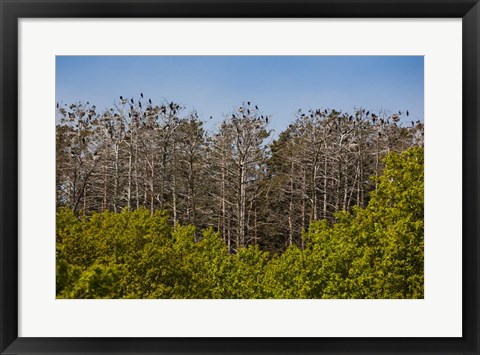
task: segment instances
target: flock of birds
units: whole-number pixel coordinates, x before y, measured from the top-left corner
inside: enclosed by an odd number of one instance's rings
[[[342,114],[334,110],[328,111],[327,109],[321,110],[309,110],[309,115],[303,113],[300,108],[298,111],[299,117],[306,119],[308,118],[333,116],[340,120],[345,119],[354,124],[365,119],[370,119],[374,125],[381,125],[390,124],[390,119],[392,120],[395,127],[404,113],[408,118],[410,115],[409,109],[404,112],[400,111],[389,116],[389,118],[383,118],[374,113],[364,109],[358,111],[353,115]],[[63,117],[68,117],[72,122],[77,118],[81,118],[76,123],[77,129],[80,124],[89,124],[91,120],[97,116],[96,105],[89,106],[88,100],[85,105],[79,103],[68,106],[69,111],[58,103],[56,104],[57,110],[61,113]],[[181,108],[179,104],[172,102],[157,106],[152,106],[152,101],[150,97],[143,113],[144,118],[158,117],[159,114],[168,114],[174,119],[178,119],[176,115]],[[233,122],[238,122],[241,117],[245,118],[253,116],[255,121],[257,121],[257,128],[261,126],[260,122],[269,123],[269,116],[257,115],[259,109],[257,105],[252,105],[249,100],[245,104],[237,109],[237,113],[233,113],[231,117]],[[137,103],[133,98],[128,99],[122,96],[119,96],[121,106],[129,105],[129,110],[128,114],[129,118],[138,122],[142,109],[142,101],[144,97],[143,93],[140,93],[140,98]],[[121,116],[117,113],[113,113],[114,109],[112,107],[109,112],[105,112],[102,116],[107,122],[105,129],[107,135],[113,138],[114,132],[114,126],[110,123],[111,118],[119,119]],[[100,157],[96,150],[93,154],[93,160],[97,161]],[[418,119],[416,122],[411,121],[411,126],[419,125],[421,123]],[[73,149],[70,153],[72,157],[75,157],[76,153]],[[198,115],[195,111],[191,116],[198,119]],[[121,130],[126,129],[122,121]],[[170,126],[167,124],[164,128],[165,130]],[[84,145],[86,138],[82,138]],[[86,121],[82,120],[86,115]],[[214,117],[210,115],[210,120]],[[292,124],[288,125],[291,129]],[[144,126],[146,122],[142,122]]]
[[[379,124],[390,124],[390,118],[396,127],[401,117],[405,112],[406,117],[410,116],[409,109],[404,112],[399,111],[388,118],[381,118],[376,114],[367,110],[363,109],[357,112],[353,115],[346,115],[340,116],[341,112],[331,111],[330,114],[336,114],[339,119],[348,117],[348,121],[353,123],[358,122],[365,118],[369,118],[374,125]],[[97,115],[95,104],[87,109],[82,105],[71,104],[68,111],[57,102],[56,107],[63,116],[69,118],[72,122],[77,116],[81,119],[87,115],[87,124]],[[153,107],[151,98],[149,98],[148,103],[143,113],[144,118],[155,116],[158,118],[158,114],[166,115],[168,111],[174,118],[181,108],[179,104],[172,102]],[[129,118],[137,120],[140,118],[140,113],[142,109],[142,101],[145,95],[141,92],[139,101],[135,102],[134,98],[127,99],[123,96],[119,96],[121,106],[129,105],[129,110],[128,114]],[[245,104],[237,109],[244,119],[259,110],[258,105],[252,105],[250,101]],[[322,110],[318,109],[314,111],[309,109],[309,116],[312,118],[316,116],[325,117],[329,115],[328,109]],[[102,116],[107,119],[112,118],[120,118],[119,113],[111,114],[106,113]],[[269,116],[260,115],[257,119],[262,120],[267,124],[269,123]],[[307,118],[308,116],[300,109],[298,110],[300,117]],[[411,126],[415,128],[415,124],[420,124],[420,119],[415,122],[411,120]],[[235,120],[239,118],[233,113],[231,119]],[[86,107],[90,104],[87,100]],[[109,111],[114,112],[113,107]],[[208,117],[211,120],[213,116]],[[254,106],[255,110],[252,112]]]
[[[362,109],[361,111],[357,111],[355,115],[341,115],[341,113],[334,110],[330,111],[330,115],[336,116],[339,120],[348,117],[348,121],[354,124],[361,121],[365,118],[370,118],[373,124],[379,124],[383,125],[386,124],[390,124],[390,119],[392,120],[395,127],[397,127],[397,123],[400,121],[400,117],[405,113],[407,117],[411,116],[409,110],[404,111],[406,112],[399,111],[393,114],[388,118],[383,118],[372,112]],[[300,118],[308,118],[306,117],[314,118],[315,116],[320,117],[327,117],[329,113],[327,109],[323,110],[318,109],[314,111],[309,109],[309,115],[302,112],[302,109],[299,109],[298,111]],[[417,124],[421,124],[420,120],[415,121],[417,122],[411,121],[412,128]]]

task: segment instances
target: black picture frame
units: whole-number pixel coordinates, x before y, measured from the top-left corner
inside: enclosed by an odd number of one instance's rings
[[[0,180],[0,354],[7,354],[228,354],[397,354],[480,354],[479,279],[479,191],[478,184],[479,166],[480,70],[480,6],[477,0],[261,0],[99,0],[28,0],[24,1],[0,0],[1,36],[0,157],[1,161]],[[463,74],[463,132],[462,136],[463,230],[463,281],[463,336],[459,338],[18,338],[18,147],[18,18],[58,18],[84,18],[213,17],[233,18],[238,17],[304,17],[429,18],[462,18]]]

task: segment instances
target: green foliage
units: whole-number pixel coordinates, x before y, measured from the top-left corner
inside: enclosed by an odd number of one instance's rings
[[[152,216],[148,210],[94,213],[91,217],[78,219],[71,210],[61,209],[57,212],[56,255],[57,276],[56,283],[58,298],[200,298],[204,299],[259,298],[423,298],[424,267],[423,164],[423,148],[412,148],[400,154],[392,153],[386,157],[384,173],[377,180],[377,189],[373,192],[366,208],[355,208],[352,213],[342,211],[336,214],[333,225],[326,220],[314,221],[304,234],[305,248],[292,245],[280,255],[273,255],[255,246],[242,247],[234,254],[230,254],[220,235],[211,228],[203,230],[201,237],[196,239],[195,226],[169,225],[167,214],[157,211]]]
[[[353,214],[342,212],[336,215],[337,221],[331,228],[324,222],[314,222],[305,237],[312,242],[308,246],[312,251],[312,258],[319,260],[319,267],[316,271],[316,280],[325,279],[316,290],[316,294],[324,298],[423,298],[424,253],[423,232],[424,228],[423,203],[424,199],[423,148],[413,148],[401,154],[389,154],[385,161],[386,167],[383,175],[379,178],[377,191],[372,193],[371,199],[366,209],[356,209]]]

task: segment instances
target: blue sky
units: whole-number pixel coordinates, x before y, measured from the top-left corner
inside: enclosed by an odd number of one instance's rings
[[[424,118],[424,61],[422,56],[56,56],[56,101],[69,104],[78,101],[88,101],[97,106],[97,111],[109,108],[119,101],[119,96],[138,98],[141,92],[155,103],[160,103],[164,100],[175,101],[186,106],[187,110],[196,109],[202,119],[207,121],[210,126],[243,102],[249,101],[258,105],[263,114],[272,115],[270,127],[278,133],[292,121],[298,109],[335,109],[344,112],[353,112],[354,107],[363,107],[375,113],[382,109],[394,112],[409,110],[410,116],[407,122]],[[214,119],[208,120],[211,115]]]

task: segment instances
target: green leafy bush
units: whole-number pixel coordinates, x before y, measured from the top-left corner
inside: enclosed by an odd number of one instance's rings
[[[392,153],[386,156],[384,174],[378,178],[377,185],[366,208],[337,213],[332,226],[325,220],[314,221],[304,235],[305,249],[293,245],[280,255],[272,255],[256,246],[241,248],[234,254],[230,254],[220,235],[211,228],[204,230],[200,239],[195,241],[195,226],[169,226],[166,213],[158,211],[151,215],[149,210],[95,213],[89,217],[78,219],[70,209],[60,209],[57,213],[56,234],[57,298],[68,298],[268,298],[424,298],[424,201],[423,148],[412,148],[400,154]]]

